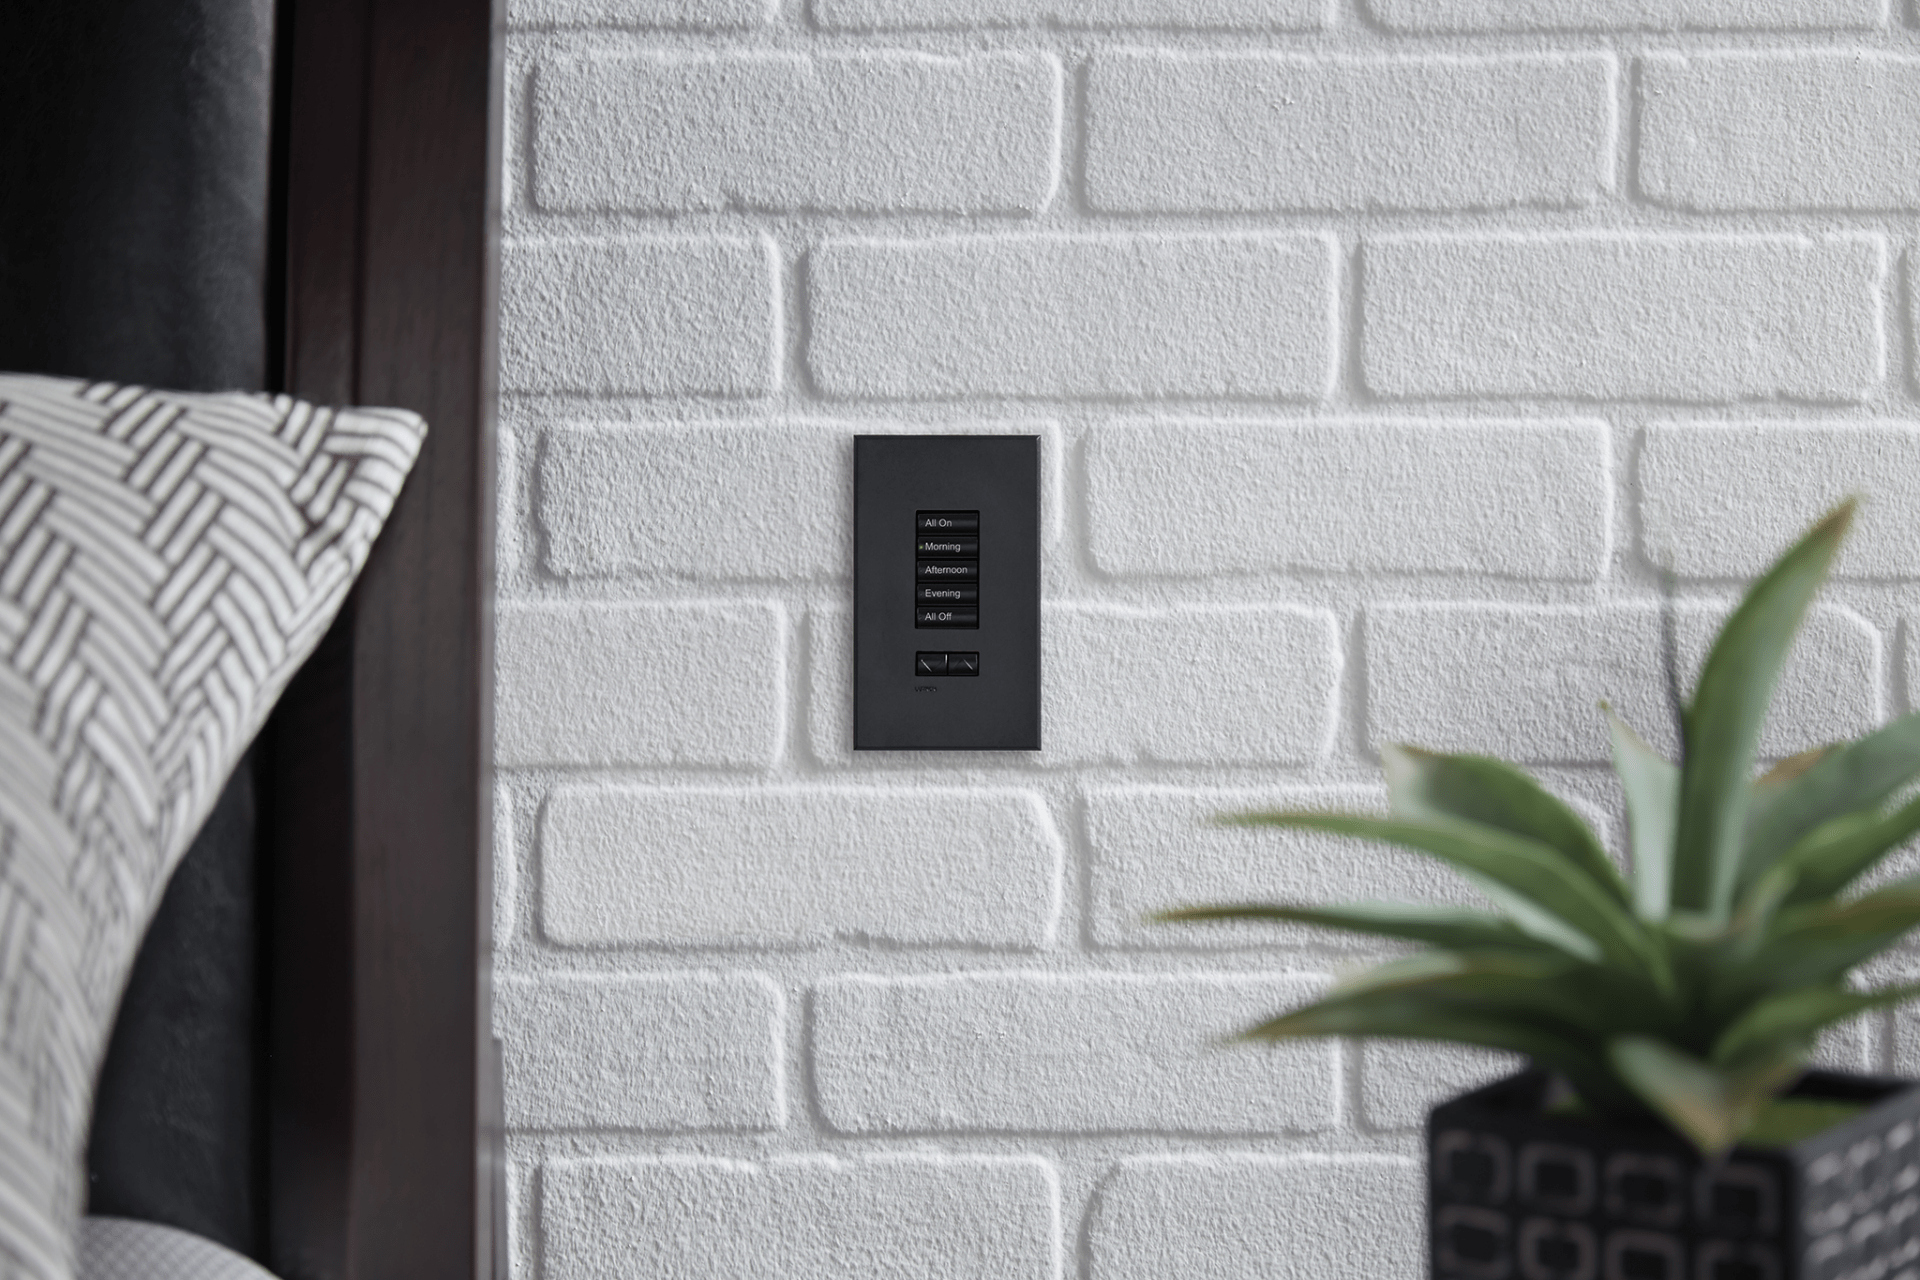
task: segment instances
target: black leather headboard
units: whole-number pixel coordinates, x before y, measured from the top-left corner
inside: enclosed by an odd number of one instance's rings
[[[268,273],[274,45],[274,0],[61,0],[0,5],[0,49],[7,49],[8,71],[0,82],[0,279],[0,369],[52,373],[196,390],[265,389],[271,376],[272,286]],[[255,766],[248,758],[174,880],[143,947],[103,1071],[89,1153],[90,1211],[158,1221],[196,1231],[259,1258],[264,1248],[264,1023]]]

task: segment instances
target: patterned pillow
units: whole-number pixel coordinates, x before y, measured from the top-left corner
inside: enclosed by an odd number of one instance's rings
[[[92,1083],[140,936],[170,874],[286,683],[323,634],[365,559],[416,456],[426,428],[415,415],[391,410],[325,410],[285,397],[181,394],[39,377],[0,375],[0,1275],[65,1279],[72,1271]]]
[[[87,1216],[79,1222],[77,1280],[275,1280],[274,1274],[245,1256],[190,1232],[151,1223],[104,1216]]]

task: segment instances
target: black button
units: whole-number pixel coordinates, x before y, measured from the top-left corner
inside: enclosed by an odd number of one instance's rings
[[[918,652],[915,661],[915,674],[921,676],[936,676],[948,674],[948,654],[933,652]]]
[[[915,626],[919,628],[976,628],[978,624],[978,610],[972,609],[917,608],[915,612]]]
[[[918,511],[916,515],[916,533],[973,533],[979,530],[979,511]]]
[[[977,676],[979,669],[979,656],[977,652],[965,652],[946,654],[946,674],[954,676]]]
[[[979,587],[970,584],[923,584],[917,587],[915,594],[916,603],[924,605],[945,604],[973,604],[978,602]]]
[[[945,558],[976,557],[979,553],[979,540],[975,537],[921,536],[916,542],[916,556]]]
[[[977,582],[979,575],[979,561],[916,561],[916,576],[919,581],[958,581]]]

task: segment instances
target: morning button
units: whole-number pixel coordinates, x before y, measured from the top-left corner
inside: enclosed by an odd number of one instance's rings
[[[979,552],[979,540],[975,537],[960,537],[923,535],[916,541],[916,555],[927,557],[976,557]]]

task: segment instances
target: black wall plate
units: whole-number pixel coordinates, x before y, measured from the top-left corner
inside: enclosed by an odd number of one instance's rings
[[[854,748],[1036,750],[1040,748],[1039,437],[1000,435],[891,435],[855,437],[855,522]]]

